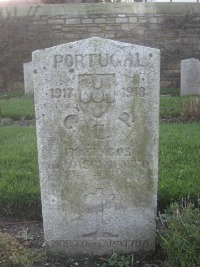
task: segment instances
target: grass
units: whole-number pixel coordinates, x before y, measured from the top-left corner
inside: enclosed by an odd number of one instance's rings
[[[160,101],[160,116],[163,117],[169,116],[178,117],[180,115],[181,111],[181,110],[183,99],[182,97],[175,97],[165,96],[161,96]]]
[[[200,123],[196,122],[194,123],[187,123],[171,124],[161,123],[160,130],[159,176],[158,202],[160,210],[166,207],[173,201],[179,201],[189,195],[196,200],[199,194],[200,182],[199,176],[200,170],[199,157],[200,159],[200,140],[199,136],[200,128]],[[26,127],[16,126],[0,127],[0,212],[9,213],[10,209],[19,207],[32,206],[36,207],[33,211],[38,214],[40,211],[40,196],[37,157],[36,145],[35,126]],[[8,117],[14,120],[23,117],[30,119],[34,117],[34,106],[33,97],[29,96],[18,96],[6,99],[2,99],[0,93],[0,101],[1,117],[4,118]],[[160,116],[179,116],[181,113],[181,107],[186,100],[194,99],[191,97],[166,97],[161,97]],[[200,100],[200,96],[194,98]]]
[[[40,250],[32,249],[31,249],[25,246],[24,246],[15,238],[13,236],[6,233],[1,233],[0,231],[0,266],[3,267],[12,267],[16,266],[21,267],[31,267],[36,266],[36,263],[43,263],[42,265],[43,267],[46,259],[45,253]]]
[[[161,226],[158,231],[159,235],[158,241],[162,248],[166,259],[165,266],[172,267],[189,267],[187,266],[196,267],[200,267],[200,256],[199,252],[200,244],[200,211],[198,208],[194,208],[194,206],[190,201],[185,201],[184,205],[179,205],[176,203],[172,204],[166,216],[164,223],[161,216],[160,218]]]
[[[0,128],[0,215],[6,215],[17,213],[18,217],[21,215],[20,211],[25,211],[25,215],[23,218],[33,219],[40,217],[41,212],[39,183],[36,142],[35,126],[22,127],[14,125]],[[158,196],[158,210],[166,209],[173,202],[180,202],[189,196],[191,200],[199,201],[200,175],[200,140],[199,136],[200,130],[200,123],[196,122],[190,123],[160,123],[160,130],[159,171]],[[167,266],[179,266],[184,267],[191,266],[195,267],[199,266],[199,209],[189,209],[181,210],[175,207],[174,212],[174,216],[167,214],[168,222],[165,221],[166,229],[161,229],[160,235],[162,240],[161,245],[165,253]],[[7,234],[0,234],[0,264],[2,267],[13,266],[25,266],[29,267],[34,266],[43,266],[46,259],[44,254],[40,251],[32,250],[23,246],[16,240]],[[11,118],[14,120],[24,117],[28,119],[34,118],[33,97],[27,96],[14,95],[10,94],[6,96],[0,93],[0,107],[1,111],[0,118]],[[173,116],[177,117],[182,116],[187,117],[188,115],[199,118],[199,105],[200,97],[196,97],[194,102],[192,97],[170,97],[166,96],[161,98],[161,105],[160,112],[161,116]],[[110,266],[114,264],[125,266],[130,263],[130,256],[126,256],[112,255],[103,266]],[[0,121],[0,126],[6,125]]]
[[[34,101],[33,96],[23,96],[19,97],[13,97],[6,99],[0,99],[0,117],[4,118],[8,118],[8,117],[14,120],[21,119],[19,118],[33,119],[35,115],[34,112]]]
[[[197,123],[187,123],[183,124],[179,123],[169,124],[161,124],[160,133],[160,141],[159,164],[159,178],[158,201],[160,208],[164,208],[168,206],[172,201],[181,201],[182,198],[186,198],[189,194],[192,199],[197,200],[198,196],[200,192],[200,160],[200,140],[199,136],[200,130],[200,123],[196,122]]]
[[[160,127],[160,144],[159,167],[159,178],[158,199],[159,209],[164,209],[173,201],[179,201],[189,195],[196,200],[199,194],[200,182],[199,176],[200,172],[200,166],[199,162],[200,154],[200,140],[199,136],[200,130],[200,123],[196,123],[174,124],[170,124],[162,123]],[[36,213],[35,217],[41,212],[38,208],[40,204],[40,196],[37,157],[35,127],[33,126],[25,127],[13,126],[7,127],[0,127],[0,208],[3,213],[9,213],[9,210],[18,207],[34,206],[36,208],[31,210]]]
[[[160,94],[163,95],[169,95],[176,96],[180,96],[180,89],[178,88],[161,88],[160,90]]]
[[[178,117],[180,116],[182,111],[182,107],[183,107],[186,101],[190,101],[194,99],[196,99],[200,101],[200,96],[190,96],[178,97],[162,96],[160,99],[160,117],[172,116],[173,117]]]
[[[24,92],[23,94],[23,91],[8,91],[4,92],[0,92],[0,99],[9,99],[13,97],[19,97],[23,96]]]
[[[14,126],[8,127],[0,127],[0,148],[1,146],[0,155],[0,206],[1,212],[5,213],[9,213],[11,208],[17,208],[33,206],[38,206],[40,202],[39,183],[38,172],[37,155],[36,144],[35,127],[33,126],[26,127]]]
[[[190,98],[188,102],[188,100],[183,102],[183,104],[181,114],[181,118],[182,118],[188,121],[189,120],[200,120],[200,98],[198,97],[192,97],[194,98]]]
[[[17,92],[15,96],[14,94],[8,94],[8,99],[6,96],[5,98],[5,93],[0,93],[0,117],[4,118],[8,118],[8,117],[14,120],[15,120],[19,119],[23,117],[27,119],[33,119],[35,115],[34,114],[34,101],[33,96],[29,95],[25,95],[19,96],[21,95]],[[178,117],[180,116],[182,107],[185,101],[188,100],[192,99],[193,97],[189,97],[187,96],[183,97],[179,97],[174,94],[175,96],[174,97],[168,96],[161,96],[160,103],[160,115],[161,117],[165,117],[169,116]],[[169,90],[177,92],[178,89],[171,88],[166,91],[166,88],[165,91],[166,92],[170,91]],[[199,99],[200,101],[200,96],[196,96],[195,98]]]

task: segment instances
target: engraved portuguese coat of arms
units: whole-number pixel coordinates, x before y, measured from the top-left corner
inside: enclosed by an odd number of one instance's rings
[[[115,104],[115,75],[113,74],[98,74],[92,75],[94,74],[89,74],[87,75],[79,75],[79,90],[80,102],[80,106],[83,112],[88,113],[92,115],[97,118],[102,116],[110,110],[110,108],[113,108]]]

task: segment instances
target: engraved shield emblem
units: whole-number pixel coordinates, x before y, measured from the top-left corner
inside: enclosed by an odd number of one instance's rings
[[[94,75],[90,74],[88,75],[79,75],[79,88],[80,106],[83,112],[88,113],[94,116],[95,117],[100,117],[107,113],[110,109],[114,107],[115,103],[115,75],[113,74],[105,74]]]

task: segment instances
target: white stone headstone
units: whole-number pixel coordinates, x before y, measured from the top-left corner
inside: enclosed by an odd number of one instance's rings
[[[25,94],[34,94],[33,79],[32,62],[32,61],[24,63],[23,63],[24,79],[24,88]]]
[[[181,88],[180,92],[181,96],[192,95],[200,95],[200,62],[198,59],[190,58],[191,59],[182,60],[181,63]]]
[[[143,250],[147,251],[154,250],[156,225],[158,150],[160,54],[159,50],[126,43],[93,37],[83,40],[33,52],[33,61],[37,135],[44,230],[47,249],[53,252],[61,252],[69,256],[85,254],[92,255],[109,254],[113,251],[126,252]]]

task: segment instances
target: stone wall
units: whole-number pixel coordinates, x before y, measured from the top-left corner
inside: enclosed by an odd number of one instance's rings
[[[15,42],[18,46],[18,53],[12,53],[12,57],[9,62],[12,64],[18,55],[17,67],[14,75],[5,75],[8,66],[4,63],[4,73],[0,67],[0,83],[1,89],[7,87],[17,89],[16,85],[20,88],[23,86],[22,63],[31,60],[31,51],[54,45],[78,40],[94,36],[102,37],[161,49],[161,87],[179,87],[180,83],[180,64],[182,59],[191,58],[200,58],[200,4],[196,3],[101,3],[97,4],[71,4],[49,5],[22,6],[14,7],[0,8],[0,23],[11,21],[16,24],[20,23],[24,25],[21,39]],[[0,63],[2,67],[1,57],[5,52],[1,48],[1,37],[0,40]],[[19,32],[14,33],[9,37],[14,39]],[[23,45],[30,38],[29,45]],[[21,52],[22,56],[18,59]],[[0,26],[0,35],[2,30]]]

